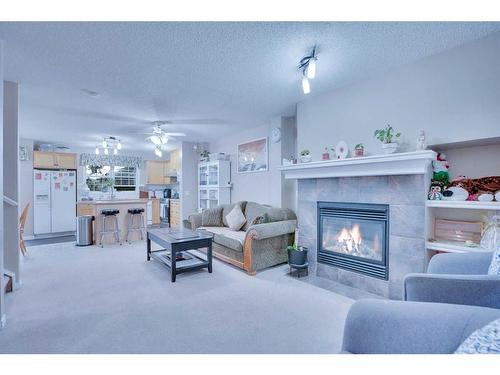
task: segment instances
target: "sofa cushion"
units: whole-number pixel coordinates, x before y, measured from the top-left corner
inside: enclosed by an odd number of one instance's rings
[[[241,229],[242,227],[246,222],[247,221],[241,209],[237,204],[226,217],[226,220],[228,224],[229,229],[237,231]]]
[[[500,249],[497,249],[497,250],[493,252],[492,258],[488,271],[488,275],[496,275],[500,276]]]
[[[256,203],[257,202],[247,202],[246,207],[244,211],[244,214],[247,220],[243,227],[242,226],[242,230],[246,231],[252,224],[256,217],[261,216],[268,210],[269,206],[264,205]]]
[[[202,229],[210,232],[214,234],[213,241],[218,244],[229,248],[233,250],[242,252],[245,238],[247,232],[241,231],[233,231],[228,228],[224,227],[201,227],[198,229]]]
[[[248,203],[245,201],[241,201],[231,204],[225,204],[220,206],[222,209],[222,217],[223,225],[227,227],[228,227],[228,223],[227,222],[226,217],[231,211],[234,207],[234,206],[239,205],[243,213],[244,212],[245,212],[246,203]]]
[[[216,227],[223,226],[222,217],[222,207],[214,207],[216,208],[212,208],[203,210],[202,215],[201,225],[205,227]]]
[[[491,322],[487,325],[473,332],[459,347],[455,352],[457,354],[500,354],[500,318]]]

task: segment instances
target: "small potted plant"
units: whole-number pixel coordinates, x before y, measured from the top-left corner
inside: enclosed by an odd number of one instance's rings
[[[399,138],[401,134],[400,132],[396,133],[390,124],[387,124],[384,129],[377,129],[374,134],[376,138],[382,142],[382,148],[384,153],[388,154],[393,153],[397,150],[398,146],[398,142],[393,142],[393,138]]]
[[[355,157],[360,157],[364,156],[364,145],[362,143],[358,143],[354,148],[355,152]]]
[[[310,154],[310,151],[306,149],[300,152],[300,159],[301,163],[307,163],[312,161],[312,158]]]
[[[303,266],[307,264],[307,256],[308,252],[307,248],[294,244],[287,247],[288,257],[288,261],[290,266]]]

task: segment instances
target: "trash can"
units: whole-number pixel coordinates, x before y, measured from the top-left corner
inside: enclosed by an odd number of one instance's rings
[[[76,246],[88,246],[93,244],[93,229],[92,222],[94,219],[94,217],[90,215],[86,215],[77,217],[76,236]]]

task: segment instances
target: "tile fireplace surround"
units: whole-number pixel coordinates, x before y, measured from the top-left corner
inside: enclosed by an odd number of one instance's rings
[[[426,262],[425,234],[426,210],[425,206],[429,177],[429,168],[435,154],[430,150],[400,154],[383,155],[353,159],[311,163],[301,165],[285,166],[281,168],[286,179],[298,179],[298,202],[297,207],[299,231],[299,244],[308,248],[312,274],[338,282],[392,299],[401,299],[403,289],[402,280],[407,273],[424,271]],[[389,277],[387,281],[364,275],[317,262],[317,201],[389,204]]]

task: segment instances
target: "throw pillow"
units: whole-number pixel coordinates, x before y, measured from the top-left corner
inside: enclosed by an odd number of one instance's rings
[[[497,250],[493,252],[492,260],[491,261],[488,271],[488,275],[496,275],[500,276],[500,249],[497,249]]]
[[[267,223],[269,222],[269,219],[267,213],[262,214],[264,215],[260,215],[256,217],[255,218],[250,225],[255,225]]]
[[[222,208],[220,207],[214,207],[216,208],[205,209],[202,213],[202,226],[209,227],[218,227],[223,225],[222,222]]]
[[[500,318],[491,322],[487,325],[473,332],[458,348],[455,352],[455,354],[500,354]]]
[[[239,205],[236,205],[225,218],[228,224],[229,229],[236,231],[240,230],[243,225],[245,224],[246,220],[246,219]]]

